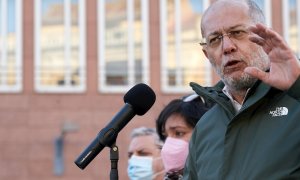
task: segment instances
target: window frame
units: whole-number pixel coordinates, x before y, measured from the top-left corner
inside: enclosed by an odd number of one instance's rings
[[[40,35],[42,11],[41,6],[41,0],[35,0],[35,15],[34,19],[35,23],[35,31],[34,36],[35,40],[34,49],[34,75],[35,73],[34,79],[35,91],[39,93],[80,93],[85,92],[86,88],[86,25],[85,18],[86,20],[85,5],[85,0],[78,0],[78,25],[80,38],[79,39],[79,51],[78,55],[79,59],[79,69],[80,73],[79,77],[81,83],[77,86],[73,86],[70,84],[71,76],[70,66],[65,66],[66,72],[63,79],[67,82],[65,85],[50,86],[40,85],[40,72],[39,68],[41,63],[40,57],[41,58]],[[64,42],[65,42],[64,47],[64,55],[66,63],[70,63],[70,53],[71,47],[70,40],[70,29],[71,25],[70,18],[71,11],[70,10],[71,0],[63,0],[64,6],[64,22],[65,31]]]
[[[167,5],[167,1],[169,0],[160,0],[160,41],[161,51],[160,55],[161,71],[162,76],[161,83],[162,91],[165,93],[186,93],[191,92],[191,87],[180,84],[182,80],[182,74],[180,69],[182,61],[180,58],[181,52],[180,48],[181,44],[181,26],[177,25],[182,23],[179,21],[181,20],[180,5],[181,0],[174,0],[175,2],[175,14],[176,18],[175,37],[175,42],[176,56],[175,54],[176,60],[175,58],[176,62],[177,65],[175,74],[176,78],[176,83],[180,85],[172,86],[172,87],[168,85],[167,60],[167,50],[168,44],[167,39],[168,35],[166,26],[167,22],[167,10],[166,12]],[[203,61],[205,69],[211,69],[206,72],[205,77],[206,84],[211,84],[212,80],[211,65],[207,59]],[[209,6],[210,2],[210,0],[203,0],[203,9],[205,9]]]
[[[106,16],[105,1],[100,0],[102,1],[98,1],[98,53],[98,91],[102,93],[120,93],[125,92],[134,85],[136,84],[134,79],[135,73],[135,68],[128,68],[128,85],[108,85],[106,82],[106,73],[105,51],[106,53],[105,44],[105,32],[106,28],[105,19]],[[141,12],[142,32],[142,57],[141,61],[142,65],[142,83],[149,83],[150,79],[149,50],[149,0],[141,0]],[[134,54],[134,49],[135,51],[134,45],[135,41],[129,41],[135,38],[133,37],[134,27],[133,28],[134,21],[134,0],[126,0],[127,23],[128,21],[129,27],[127,31],[127,35],[129,40],[127,44],[128,53],[127,62],[128,67],[134,67],[134,63],[135,59]]]
[[[283,36],[287,43],[290,43],[290,39],[289,32],[290,24],[289,7],[289,1],[287,0],[286,1],[282,1],[282,6],[283,28]],[[296,55],[299,57],[300,57],[300,12],[298,11],[296,11],[297,20],[297,24],[298,34],[297,32],[298,42],[297,40],[298,51]],[[297,7],[296,9],[300,10],[300,1],[298,0],[297,1]]]
[[[23,36],[22,29],[23,25],[22,10],[22,0],[15,0],[15,21],[16,47],[15,54],[16,60],[16,64],[15,68],[16,74],[16,83],[13,87],[7,84],[1,83],[0,86],[0,93],[17,93],[22,92],[23,88],[23,76],[22,78],[23,72],[23,65],[22,61],[23,55]],[[1,36],[3,37],[3,41],[0,45],[0,47],[2,50],[0,61],[1,65],[0,70],[2,65],[3,69],[7,69],[7,52],[8,49],[7,44],[7,33],[8,27],[7,25],[8,21],[7,12],[8,0],[2,0],[0,1],[1,5],[1,24],[0,28]],[[0,72],[2,75],[0,81],[5,82],[7,78],[7,74],[6,74],[2,72],[6,72],[2,70]]]

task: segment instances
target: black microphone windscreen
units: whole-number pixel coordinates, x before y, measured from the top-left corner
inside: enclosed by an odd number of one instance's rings
[[[148,85],[141,83],[140,83],[131,88],[124,96],[124,102],[130,104],[137,115],[143,115],[151,108],[154,103],[156,99],[156,96],[154,92]]]

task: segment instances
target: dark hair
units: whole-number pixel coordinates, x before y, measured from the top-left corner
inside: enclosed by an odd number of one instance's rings
[[[165,142],[166,136],[164,135],[165,129],[165,125],[167,120],[171,115],[176,114],[181,115],[189,126],[194,128],[197,123],[202,116],[209,108],[213,106],[213,103],[209,102],[210,103],[206,103],[200,96],[196,95],[197,96],[193,95],[191,96],[195,96],[195,98],[188,101],[184,100],[189,98],[190,96],[185,97],[182,99],[175,99],[170,102],[165,107],[161,112],[158,117],[156,121],[156,129],[160,139]]]

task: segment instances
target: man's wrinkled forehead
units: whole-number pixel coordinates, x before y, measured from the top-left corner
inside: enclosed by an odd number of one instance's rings
[[[215,2],[205,11],[205,12],[202,17],[201,25],[201,29],[202,35],[203,36],[207,35],[207,30],[209,29],[215,31],[222,28],[225,28],[224,24],[229,27],[233,26],[237,23],[236,20],[244,20],[242,21],[246,20],[240,18],[244,18],[248,16],[242,17],[239,16],[234,13],[242,13],[245,15],[249,14],[248,13],[248,9],[249,9],[245,1],[241,0],[237,1],[238,0],[219,0]],[[223,18],[226,17],[225,19]],[[241,23],[243,22],[238,22]]]

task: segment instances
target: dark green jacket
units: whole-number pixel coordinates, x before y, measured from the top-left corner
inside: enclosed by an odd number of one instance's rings
[[[221,92],[224,84],[219,82],[214,88],[204,88],[192,82],[191,85],[195,92],[218,103],[202,117],[198,123],[194,131],[190,142],[189,153],[184,172],[184,180],[217,180],[221,179],[232,180],[263,180],[294,179],[300,179],[300,77],[289,90],[284,92],[269,86],[259,81],[250,90],[241,109],[236,114],[229,98]]]

